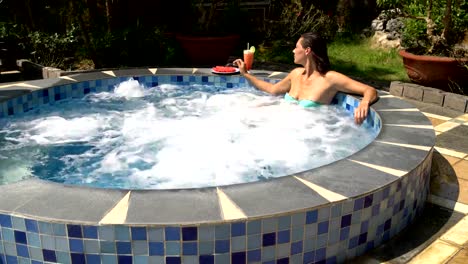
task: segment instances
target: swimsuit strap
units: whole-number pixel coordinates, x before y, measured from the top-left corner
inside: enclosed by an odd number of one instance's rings
[[[298,100],[287,93],[285,93],[284,97],[285,101],[292,102],[296,103],[302,107],[306,108],[317,107],[322,105],[321,103],[313,101],[314,100],[301,99],[303,100]]]

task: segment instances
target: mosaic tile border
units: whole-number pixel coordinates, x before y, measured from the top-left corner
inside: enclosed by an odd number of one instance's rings
[[[169,192],[155,192],[163,196],[152,197],[150,192],[127,192],[129,207],[123,222],[116,224],[100,224],[98,220],[121,200],[125,192],[100,192],[91,189],[75,188],[62,189],[61,185],[45,183],[38,181],[25,181],[0,187],[3,195],[0,199],[0,263],[280,263],[340,263],[359,255],[383,243],[402,230],[421,212],[427,196],[434,140],[433,130],[427,126],[428,120],[418,112],[406,110],[411,106],[381,92],[380,100],[372,106],[376,111],[368,121],[382,130],[377,139],[365,149],[345,160],[337,163],[348,166],[346,178],[368,177],[369,182],[378,177],[379,182],[369,183],[359,195],[347,196],[337,185],[326,186],[304,174],[295,176],[309,181],[311,188],[306,191],[294,185],[295,190],[302,195],[309,193],[315,197],[330,197],[330,190],[345,198],[316,203],[312,198],[308,206],[304,206],[290,192],[289,209],[285,211],[278,206],[277,213],[266,213],[270,208],[256,208],[255,215],[246,211],[242,202],[233,195],[233,189],[242,195],[245,190],[257,190],[266,184],[279,186],[269,199],[281,196],[281,190],[288,191],[292,183],[304,186],[291,176],[265,183],[258,183],[235,186],[228,188],[219,188],[245,213],[244,217],[228,219],[217,217],[211,218],[201,207],[195,212],[185,196],[193,193],[199,197],[216,197],[215,189],[208,188],[201,191],[180,191],[178,198]],[[93,92],[93,84],[123,79],[133,76],[152,83],[154,75],[139,71],[126,71],[76,75],[48,83],[34,82],[23,83],[22,87],[31,87],[32,93],[23,95],[14,102],[4,101],[0,109],[2,117],[33,110],[38,105],[62,100],[73,95],[74,91]],[[173,221],[148,219],[141,215],[139,221],[130,221],[139,217],[132,214],[143,214],[145,210],[132,211],[132,207],[152,209],[151,215],[157,215],[154,201],[172,198],[168,201],[181,212],[195,213],[201,210],[205,221],[195,217],[175,214]],[[182,82],[204,78],[207,70],[183,69],[182,72],[195,75],[186,77],[175,70],[157,69],[158,73],[176,73],[172,76],[156,76]],[[398,151],[399,155],[412,155],[407,164],[396,164],[380,153],[381,146],[398,146],[388,152]],[[60,202],[64,207],[49,208],[40,203],[40,198],[56,194],[64,197]],[[338,95],[338,102],[351,111],[357,101],[347,96],[341,101]],[[208,81],[218,79],[229,84],[229,78],[240,78],[236,76],[222,77],[206,76]],[[369,175],[354,175],[364,167],[374,172]],[[99,211],[90,211],[89,202],[94,202]],[[333,172],[334,164],[322,168],[327,172]],[[271,72],[265,72],[264,76],[282,76]],[[274,208],[278,203],[273,199],[268,205]],[[336,175],[332,173],[328,177],[341,177],[342,170]],[[75,92],[75,96],[82,96],[81,92]],[[344,187],[351,187],[343,180]],[[93,213],[101,217],[93,219]],[[316,179],[323,177],[318,173]]]

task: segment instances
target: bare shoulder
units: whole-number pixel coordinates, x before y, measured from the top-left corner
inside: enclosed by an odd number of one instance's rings
[[[303,73],[305,69],[303,67],[299,67],[294,69],[290,72],[291,77],[292,76],[296,76],[299,75]]]
[[[338,83],[345,80],[350,79],[349,77],[345,75],[335,71],[330,70],[324,75],[325,79],[331,83]]]

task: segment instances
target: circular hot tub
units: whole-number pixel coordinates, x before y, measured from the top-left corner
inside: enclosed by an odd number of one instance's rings
[[[51,182],[33,178],[0,185],[0,263],[44,262],[67,263],[324,263],[343,262],[380,245],[405,228],[422,211],[428,190],[432,153],[435,142],[435,135],[430,121],[414,107],[384,92],[380,92],[378,101],[374,104],[366,122],[378,135],[375,140],[363,149],[348,157],[318,168],[283,177],[262,181],[213,187],[159,190],[132,190],[80,187]],[[71,75],[58,78],[3,85],[0,91],[1,98],[0,117],[16,116],[68,98],[82,97],[86,94],[112,90],[114,86],[130,77],[149,87],[165,84],[179,84],[200,83],[234,88],[249,85],[241,76],[213,76],[209,69],[166,69],[158,68],[95,72]],[[338,94],[333,102],[351,112],[359,104],[358,99],[349,95]],[[284,77],[287,73],[256,71],[256,75],[273,82]]]

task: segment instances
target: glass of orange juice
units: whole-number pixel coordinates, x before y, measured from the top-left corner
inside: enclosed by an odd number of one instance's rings
[[[254,52],[250,49],[248,49],[243,51],[244,59],[244,61],[246,68],[247,71],[253,68],[252,67],[252,66],[254,58]]]

